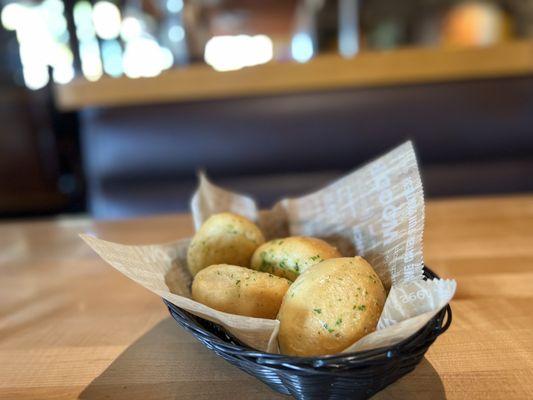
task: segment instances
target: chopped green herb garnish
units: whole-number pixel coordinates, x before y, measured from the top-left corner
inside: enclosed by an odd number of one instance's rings
[[[324,329],[325,329],[330,333],[334,332],[334,329],[329,327],[327,323],[324,323],[323,325]]]
[[[360,305],[358,308],[359,311],[365,311],[366,309],[366,305]]]
[[[335,325],[337,325],[337,326],[341,324],[342,322],[342,318],[340,318],[336,321]]]
[[[263,251],[263,252],[260,253],[261,262],[260,271],[265,272],[269,270],[272,271],[273,269],[273,267],[271,261],[267,260],[267,253]]]
[[[313,310],[313,311],[319,314],[321,314],[321,309],[316,308],[314,309]]]
[[[238,232],[233,225],[229,224],[231,225],[227,225],[227,227],[228,233],[234,234],[238,234]]]
[[[241,281],[242,280],[237,280],[236,283],[236,285],[239,285]]]

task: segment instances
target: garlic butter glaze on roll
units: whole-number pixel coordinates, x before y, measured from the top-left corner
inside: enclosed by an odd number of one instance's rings
[[[187,262],[189,270],[193,276],[205,267],[216,264],[228,264],[249,267],[251,258],[256,248],[265,242],[264,236],[258,227],[251,221],[239,215],[228,213],[222,213],[213,215],[204,222],[193,238],[189,246],[187,254]]]
[[[258,247],[254,253],[251,262],[251,268],[264,272],[269,272],[275,275],[286,278],[293,281],[304,271],[309,267],[326,259],[341,257],[337,249],[321,239],[311,237],[295,236],[285,238],[272,240]]]
[[[386,294],[382,283],[370,264],[360,257],[338,258],[326,260],[309,268],[297,278],[286,293],[278,315],[280,326],[278,340],[282,354],[301,356],[312,356],[338,353],[375,329],[386,299]]]
[[[228,313],[260,318],[275,319],[285,294],[290,285],[290,281],[273,275],[237,266],[223,264],[210,266],[202,270],[195,276],[192,286],[192,298],[197,301],[214,309]]]

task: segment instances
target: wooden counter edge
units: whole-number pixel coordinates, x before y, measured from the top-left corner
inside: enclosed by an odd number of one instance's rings
[[[139,104],[162,103],[277,94],[282,93],[367,87],[402,85],[521,76],[533,75],[533,41],[515,41],[488,47],[466,48],[410,48],[390,51],[364,52],[351,59],[344,59],[337,55],[320,55],[306,64],[274,62],[231,72],[218,72],[206,65],[195,65],[169,70],[154,78],[131,79],[126,77],[114,78],[104,77],[93,83],[79,77],[67,85],[55,85],[54,90],[58,108],[64,111],[74,110],[89,107],[109,107]]]

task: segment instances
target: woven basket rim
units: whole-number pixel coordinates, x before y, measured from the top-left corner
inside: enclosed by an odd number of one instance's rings
[[[414,341],[427,330],[433,331],[435,338],[446,331],[452,322],[452,312],[448,303],[440,310],[436,314],[432,319],[416,332],[400,342],[393,345],[367,350],[318,356],[310,356],[306,357],[269,353],[254,349],[241,342],[219,325],[192,314],[163,299],[170,311],[184,314],[189,321],[182,318],[180,322],[188,329],[194,331],[199,335],[223,348],[226,353],[245,358],[255,358],[257,363],[265,365],[273,364],[278,367],[282,366],[291,370],[308,370],[309,366],[316,368],[349,361],[352,366],[361,363],[367,364],[374,358],[385,355],[389,358],[394,358],[405,346]],[[199,320],[217,325],[234,343],[228,342],[200,325]],[[424,265],[424,276],[428,279],[437,279],[440,277]],[[306,366],[299,367],[293,364],[296,363]]]

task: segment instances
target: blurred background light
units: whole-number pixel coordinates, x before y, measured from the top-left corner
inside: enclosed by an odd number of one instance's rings
[[[23,73],[24,81],[26,85],[29,89],[36,90],[40,89],[47,85],[49,81],[49,76],[48,71],[46,65],[42,64],[32,64],[27,66],[23,66]]]
[[[42,2],[40,7],[42,11],[41,15],[45,22],[50,33],[56,38],[57,38],[64,34],[67,30],[67,23],[65,18],[63,14],[64,6],[61,0],[46,0]]]
[[[162,47],[160,48],[161,56],[161,66],[162,70],[170,69],[174,64],[174,57],[172,53],[168,48]]]
[[[53,78],[55,82],[61,84],[65,84],[69,82],[74,78],[75,74],[74,68],[70,65],[60,65],[62,66],[55,67],[53,71]]]
[[[81,64],[81,69],[85,78],[91,81],[98,80],[103,74],[103,68],[100,53],[100,47],[96,38],[96,31],[94,23],[98,18],[94,18],[94,9],[89,1],[83,0],[78,2],[74,5],[73,12],[74,21],[76,28],[76,33],[79,43],[79,53]],[[108,7],[104,5],[104,10]]]
[[[129,41],[126,45],[123,58],[123,69],[125,74],[130,78],[151,77],[156,76],[172,65],[172,61],[169,62],[169,53],[171,59],[172,55],[169,50],[161,47],[154,38],[145,37],[141,37]]]
[[[100,1],[94,4],[92,14],[92,18],[96,34],[103,39],[114,39],[119,36],[121,29],[121,16],[119,8],[113,3],[106,1]]]
[[[120,44],[117,40],[107,40],[102,43],[102,52],[103,68],[105,73],[113,77],[118,77],[123,74],[122,59],[122,48]]]
[[[169,12],[173,13],[177,13],[183,10],[183,0],[167,0],[166,3],[166,7]]]
[[[338,28],[339,32],[338,37],[338,45],[339,53],[344,57],[352,57],[356,55],[359,50],[359,43],[360,39],[359,34],[359,5],[358,1],[350,0],[339,0],[338,7]]]
[[[217,71],[227,71],[238,70],[242,68],[266,63],[272,59],[273,55],[273,46],[272,41],[267,35],[257,35],[253,36],[245,35],[237,35],[235,36],[216,36],[211,38],[207,43],[205,47],[204,56],[206,63],[210,65]]]
[[[69,82],[73,79],[75,75],[75,71],[73,65],[73,60],[74,58],[71,49],[67,45],[59,43],[55,43],[52,49],[50,64],[53,68],[53,78],[54,82],[61,84],[65,84]]]
[[[310,60],[313,56],[314,52],[312,39],[309,34],[305,33],[296,33],[292,39],[291,44],[291,52],[293,59],[301,63],[304,63]]]
[[[120,35],[122,39],[126,42],[135,38],[141,36],[143,30],[141,22],[137,18],[133,17],[127,17],[122,20]]]
[[[100,51],[98,43],[95,39],[91,40],[80,42],[80,54],[82,70],[83,73],[86,78],[91,81],[96,81],[101,77],[103,73],[103,69],[100,56]]]
[[[16,30],[19,24],[25,20],[24,16],[27,11],[27,7],[21,4],[17,3],[11,3],[4,6],[0,16],[3,27],[8,30]]]
[[[51,67],[54,81],[58,83],[67,83],[74,78],[73,55],[67,44],[68,40],[67,22],[64,16],[64,6],[61,0],[46,0],[40,3],[9,3],[3,8],[0,16],[2,24],[5,29],[15,31],[19,47],[19,54],[22,67],[22,75],[26,86],[33,90],[40,89],[47,85],[50,79],[49,67]]]
[[[178,25],[173,25],[175,26],[170,27],[168,31],[168,35],[170,40],[173,42],[177,42],[182,41],[185,37],[185,32],[182,26]]]

